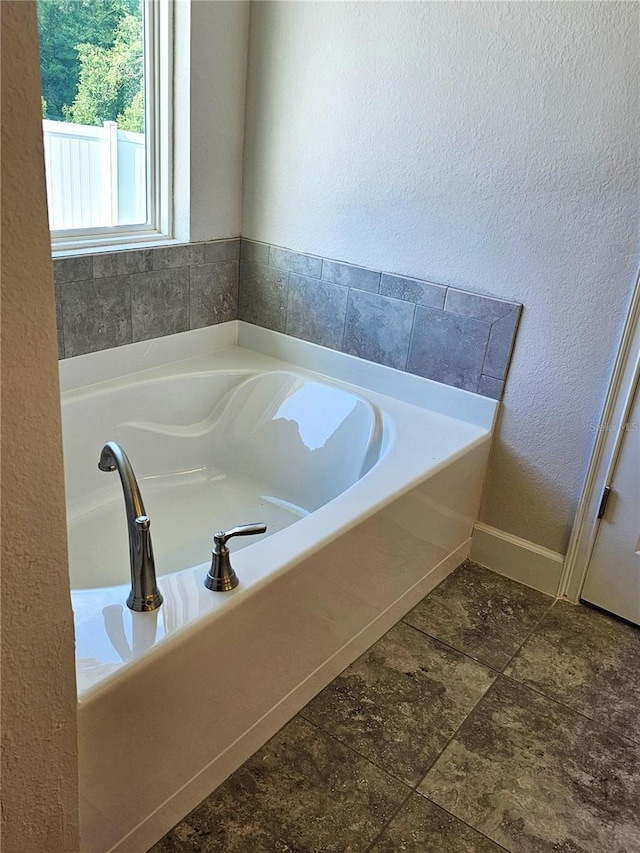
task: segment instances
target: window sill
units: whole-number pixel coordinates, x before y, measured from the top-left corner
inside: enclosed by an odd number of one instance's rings
[[[89,255],[159,247],[183,245],[189,242],[182,239],[168,237],[164,235],[145,234],[133,239],[125,240],[121,237],[99,242],[91,242],[78,240],[58,241],[52,242],[52,255],[54,259],[66,257]]]

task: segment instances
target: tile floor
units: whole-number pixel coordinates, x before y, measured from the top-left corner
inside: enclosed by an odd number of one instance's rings
[[[417,607],[329,685],[234,774],[151,849],[155,853],[402,853],[640,853],[640,630],[593,609],[560,602],[467,562],[440,584]]]

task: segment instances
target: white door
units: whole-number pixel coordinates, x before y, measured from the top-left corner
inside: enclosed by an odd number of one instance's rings
[[[637,378],[634,395],[624,429],[612,480],[610,484],[611,490],[604,514],[600,523],[582,594],[583,599],[639,625],[640,622],[640,383]]]

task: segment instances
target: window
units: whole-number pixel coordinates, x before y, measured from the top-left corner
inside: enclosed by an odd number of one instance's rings
[[[171,28],[169,0],[37,0],[40,45],[43,123],[47,192],[53,246],[56,250],[117,245],[171,236],[170,197],[170,140]]]

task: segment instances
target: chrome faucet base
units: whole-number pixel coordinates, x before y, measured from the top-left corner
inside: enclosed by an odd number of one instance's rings
[[[135,597],[131,592],[126,602],[128,608],[136,612],[150,612],[160,607],[163,602],[163,598],[159,591],[143,598]]]
[[[212,560],[212,566],[205,580],[205,585],[207,589],[214,591],[229,591],[238,586],[239,580],[235,572],[231,566],[227,555],[226,560],[222,557]]]

